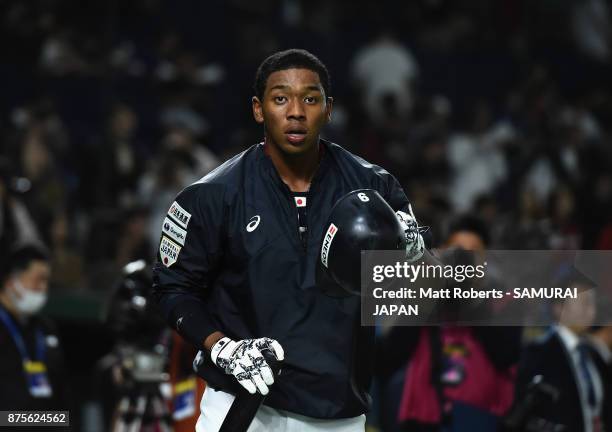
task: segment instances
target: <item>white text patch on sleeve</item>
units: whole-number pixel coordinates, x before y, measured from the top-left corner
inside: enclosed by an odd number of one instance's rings
[[[168,217],[166,217],[163,223],[162,229],[163,233],[170,237],[178,243],[184,246],[187,234],[187,231],[181,228],[176,224]]]
[[[182,248],[164,235],[162,235],[159,250],[161,260],[164,265],[168,267],[175,263]]]
[[[171,218],[183,228],[187,228],[187,226],[192,215],[184,209],[175,201],[174,201],[169,209],[168,214]]]

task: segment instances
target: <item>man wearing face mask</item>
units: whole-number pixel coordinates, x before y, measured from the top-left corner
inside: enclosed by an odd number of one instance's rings
[[[47,320],[41,318],[38,314],[46,302],[50,272],[49,259],[45,252],[35,246],[23,246],[11,253],[8,262],[3,264],[2,281],[0,288],[0,384],[0,410],[68,410],[65,386],[64,364],[57,335]]]

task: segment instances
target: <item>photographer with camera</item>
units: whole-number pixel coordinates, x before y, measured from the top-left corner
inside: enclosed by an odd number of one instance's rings
[[[107,306],[107,322],[117,340],[112,352],[101,360],[98,366],[101,383],[112,382],[112,388],[105,389],[105,418],[112,418],[112,431],[130,427],[134,430],[150,427],[157,427],[161,430],[185,431],[194,429],[198,414],[197,401],[203,392],[204,382],[196,378],[192,369],[192,360],[196,350],[184,343],[178,335],[164,325],[149,298],[152,283],[150,268],[143,259],[126,265]],[[110,374],[111,380],[104,379]]]

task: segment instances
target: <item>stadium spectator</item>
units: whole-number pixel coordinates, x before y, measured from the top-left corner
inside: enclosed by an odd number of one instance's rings
[[[463,431],[472,430],[482,432],[498,430],[500,418],[506,414],[512,402],[516,363],[519,357],[522,328],[517,326],[511,327],[484,326],[465,327],[451,324],[417,329],[419,335],[406,372],[398,418],[408,431]],[[481,220],[471,216],[461,216],[451,223],[444,246],[447,250],[460,249],[477,253],[483,252],[489,240],[488,230]],[[499,287],[494,281],[488,282]]]
[[[389,33],[383,31],[370,44],[363,47],[357,51],[351,65],[351,74],[363,96],[363,103],[371,121],[378,124],[386,120],[386,107],[392,104],[400,118],[404,118],[414,104],[414,99],[412,86],[419,74],[418,64],[411,52]]]
[[[596,365],[593,353],[585,339],[586,332],[595,319],[596,303],[595,290],[590,281],[574,270],[568,269],[568,274],[560,278],[558,286],[577,287],[579,291],[578,299],[554,300],[550,306],[556,323],[547,334],[527,347],[521,355],[517,380],[515,405],[529,397],[530,385],[536,376],[541,376],[541,381],[552,388],[557,394],[542,401],[530,410],[529,415],[525,420],[525,430],[569,430],[577,432],[593,432],[605,430],[609,427],[604,423],[611,407],[603,405],[610,399],[604,394],[607,386],[603,380],[605,376]]]
[[[69,410],[69,405],[64,361],[57,333],[51,322],[38,316],[47,299],[50,274],[49,260],[45,252],[34,246],[25,246],[14,251],[5,265],[2,277],[2,288],[0,292],[0,347],[3,353],[0,357],[0,406],[5,410]]]
[[[142,174],[148,157],[147,148],[135,139],[138,126],[138,116],[130,107],[124,104],[114,106],[109,116],[107,133],[103,143],[100,143],[97,149],[96,191],[100,194],[98,203],[109,207],[134,205],[136,199],[136,189],[138,180]]]

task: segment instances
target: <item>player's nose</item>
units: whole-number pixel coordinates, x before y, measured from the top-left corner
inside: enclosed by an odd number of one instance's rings
[[[286,114],[288,119],[298,119],[303,120],[306,116],[306,112],[302,103],[297,98],[289,101]]]

